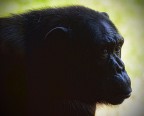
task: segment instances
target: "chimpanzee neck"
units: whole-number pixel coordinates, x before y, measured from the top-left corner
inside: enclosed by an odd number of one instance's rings
[[[55,110],[52,112],[52,116],[95,116],[95,113],[96,105],[91,105],[83,103],[76,101],[71,101],[67,102],[68,101],[61,103],[59,103],[55,104],[53,109]]]

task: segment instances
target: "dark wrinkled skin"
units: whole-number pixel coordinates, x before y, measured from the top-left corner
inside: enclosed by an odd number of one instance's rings
[[[80,6],[75,6],[71,7],[50,9],[36,11],[32,11],[27,13],[6,18],[1,18],[0,21],[0,72],[0,93],[1,91],[0,100],[0,112],[1,116],[94,116],[95,111],[95,107],[97,103],[111,104],[115,105],[120,104],[127,98],[130,96],[131,90],[131,83],[126,71],[124,64],[121,59],[121,48],[124,42],[123,38],[119,33],[114,24],[110,21],[109,16],[105,13],[99,12]]]

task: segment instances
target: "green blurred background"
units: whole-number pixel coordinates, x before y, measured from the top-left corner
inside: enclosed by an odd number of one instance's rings
[[[0,0],[0,17],[7,16],[8,16],[12,13],[21,13],[34,9],[41,9],[47,7],[69,6],[70,5],[83,5],[96,10],[108,13],[111,19],[117,27],[125,39],[125,43],[122,49],[122,59],[124,60],[126,67],[128,73],[131,78],[133,91],[131,98],[126,100],[125,101],[122,105],[118,106],[112,106],[98,105],[96,116],[144,116],[144,84],[144,72],[143,68],[144,64],[144,32],[144,9],[143,11],[144,4],[144,0]]]

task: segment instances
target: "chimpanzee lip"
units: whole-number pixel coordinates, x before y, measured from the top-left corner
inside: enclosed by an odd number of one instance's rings
[[[122,103],[123,101],[131,96],[130,92],[129,94],[122,94],[116,95],[114,98],[114,96],[110,98],[108,98],[107,102],[108,100],[110,104],[114,105],[118,105]]]
[[[118,95],[119,98],[125,98],[125,99],[130,97],[131,95],[131,93],[128,94]]]

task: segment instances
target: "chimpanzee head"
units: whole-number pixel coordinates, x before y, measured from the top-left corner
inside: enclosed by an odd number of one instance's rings
[[[45,35],[40,42],[41,44],[35,47],[35,48],[32,52],[32,56],[33,68],[35,75],[41,77],[41,80],[45,80],[44,87],[48,88],[47,91],[50,91],[52,99],[54,98],[66,101],[78,101],[90,104],[99,103],[103,103],[118,104],[122,103],[125,99],[129,97],[131,92],[131,83],[126,71],[123,61],[121,59],[121,48],[124,42],[123,37],[119,33],[107,14],[102,12],[98,12],[82,7],[71,7],[64,9],[60,9],[61,13],[60,15],[57,9],[52,12],[56,12],[57,16],[53,22],[52,26],[48,30],[44,29]],[[35,33],[35,38],[39,37],[39,33]],[[46,24],[42,26],[48,26]],[[39,27],[39,31],[42,27]]]

